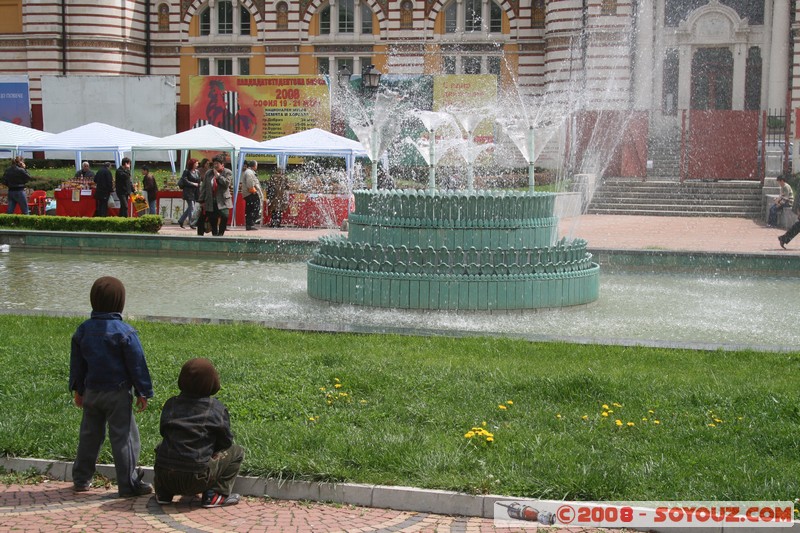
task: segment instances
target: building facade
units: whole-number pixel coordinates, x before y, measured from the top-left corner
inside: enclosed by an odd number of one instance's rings
[[[497,74],[501,90],[512,86],[526,96],[573,91],[578,87],[588,109],[633,109],[648,113],[650,144],[673,143],[680,133],[683,110],[778,110],[790,119],[800,99],[800,81],[791,68],[800,58],[794,31],[799,21],[795,0],[173,0],[101,2],[86,0],[0,0],[0,71],[29,76],[34,127],[41,107],[41,77],[51,75],[175,75],[179,106],[188,104],[188,77],[196,75],[303,75],[325,73],[335,77],[344,67],[357,74],[368,64],[390,74]],[[188,128],[178,109],[178,129]]]

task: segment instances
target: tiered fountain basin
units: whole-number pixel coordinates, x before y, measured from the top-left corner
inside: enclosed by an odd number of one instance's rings
[[[589,303],[597,299],[599,292],[599,267],[586,250],[587,242],[581,239],[556,241],[558,220],[553,214],[556,194],[535,192],[479,191],[470,192],[397,190],[363,191],[355,191],[355,211],[349,215],[349,236],[327,236],[320,239],[318,248],[307,264],[307,290],[311,297],[332,302],[386,308],[439,310],[506,310],[560,307]]]

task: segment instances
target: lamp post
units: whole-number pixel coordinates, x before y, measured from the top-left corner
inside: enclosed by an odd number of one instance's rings
[[[337,77],[338,85],[340,89],[344,89],[349,86],[352,73],[347,65],[342,65],[339,69],[337,73]]]
[[[379,137],[375,119],[373,115],[370,143],[372,160],[372,167],[371,171],[372,183],[371,189],[376,192],[378,188],[378,160],[380,147],[379,142]],[[366,95],[371,95],[377,90],[382,74],[374,65],[370,64],[365,66],[362,70],[361,85],[362,93]],[[376,112],[373,107],[373,114]]]

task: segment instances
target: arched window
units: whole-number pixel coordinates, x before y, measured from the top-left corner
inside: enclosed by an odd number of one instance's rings
[[[207,7],[201,11],[199,17],[199,32],[201,36],[206,36],[210,35],[211,31],[211,9]]]
[[[365,0],[361,0],[357,6],[356,0],[337,0],[333,5],[329,4],[322,6],[318,13],[319,35],[344,34],[350,34],[355,35],[359,33],[371,35],[373,30],[372,12]]]
[[[251,29],[251,17],[249,11],[244,6],[240,6],[240,22],[239,26],[241,35],[250,35]]]
[[[288,4],[285,2],[279,2],[276,7],[276,24],[278,30],[288,30]]]
[[[413,4],[411,0],[405,0],[401,3],[400,10],[400,29],[413,29]]]
[[[354,27],[355,19],[354,0],[338,0],[338,29],[339,33],[354,33],[355,31]]]
[[[501,33],[503,12],[501,7],[492,0],[463,0],[460,6],[457,1],[453,0],[444,7],[444,33],[455,33],[460,31],[472,33],[481,32]],[[489,18],[486,25],[484,25],[484,1],[487,5]]]
[[[328,6],[323,7],[319,15],[319,31],[320,35],[327,35],[331,33],[331,9],[330,5],[326,5]]]
[[[545,0],[534,0],[532,7],[532,28],[544,28],[545,26],[546,9]]]
[[[217,5],[218,26],[217,33],[222,35],[233,34],[233,11],[234,13],[232,1],[220,1]]]
[[[457,29],[457,2],[453,1],[445,7],[444,15],[445,17],[445,33],[455,33]]]
[[[373,32],[373,15],[372,11],[369,6],[365,0],[361,0],[361,34],[367,35],[371,35]]]

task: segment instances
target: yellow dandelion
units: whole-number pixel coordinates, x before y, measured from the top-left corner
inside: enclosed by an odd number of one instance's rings
[[[464,436],[465,438],[470,439],[474,437],[475,435],[475,433],[471,431],[470,431],[464,434]]]
[[[338,383],[339,382],[340,382],[339,378],[334,378],[334,381]]]
[[[612,405],[615,407],[622,407],[622,405],[621,404],[617,402],[613,402]]]
[[[589,416],[588,418],[588,415],[584,415],[580,418],[585,421],[588,420]]]
[[[346,397],[349,395],[345,392],[340,392],[339,395],[341,397]]]
[[[367,400],[362,399],[359,403],[363,404],[367,404],[368,403]]]
[[[653,423],[657,425],[660,425],[660,420],[656,420],[658,419],[654,420],[653,419]]]
[[[609,415],[610,414],[606,411],[605,410],[602,414],[603,417],[608,417]]]
[[[501,410],[507,410],[507,407],[504,405],[500,404],[499,406],[498,404],[498,408]]]
[[[654,412],[651,408],[651,410],[648,410],[648,414],[652,414],[650,415],[654,414]]]
[[[720,423],[724,422],[722,420],[718,418],[715,418],[713,419],[715,423]]]
[[[343,386],[339,383],[337,383],[333,386],[338,389],[339,388],[340,388]]]
[[[643,422],[647,422],[649,420],[645,417],[644,417],[641,419]]]
[[[506,403],[508,405],[513,405],[513,401],[511,400],[507,400]]]
[[[623,424],[621,420],[617,419],[616,418],[615,423],[618,426],[622,426],[622,424]]]
[[[330,401],[329,399],[327,402],[327,405],[331,405],[332,403],[331,399]]]
[[[486,442],[494,442],[494,438],[492,436],[488,436],[486,439]]]
[[[708,427],[716,427],[716,424],[712,423],[710,423],[709,422]]]
[[[607,410],[609,409],[609,406],[607,404],[603,404],[602,407],[602,409]]]
[[[562,417],[562,415],[560,414],[556,414],[556,418],[559,419],[563,418]]]
[[[482,421],[482,426],[485,427],[487,426],[487,422],[486,421]]]
[[[608,409],[608,413],[614,413],[614,411],[610,409]]]
[[[625,424],[629,427],[634,427],[635,425],[635,423],[631,421],[630,421]]]
[[[326,390],[325,387],[320,387],[319,390],[324,392]]]

